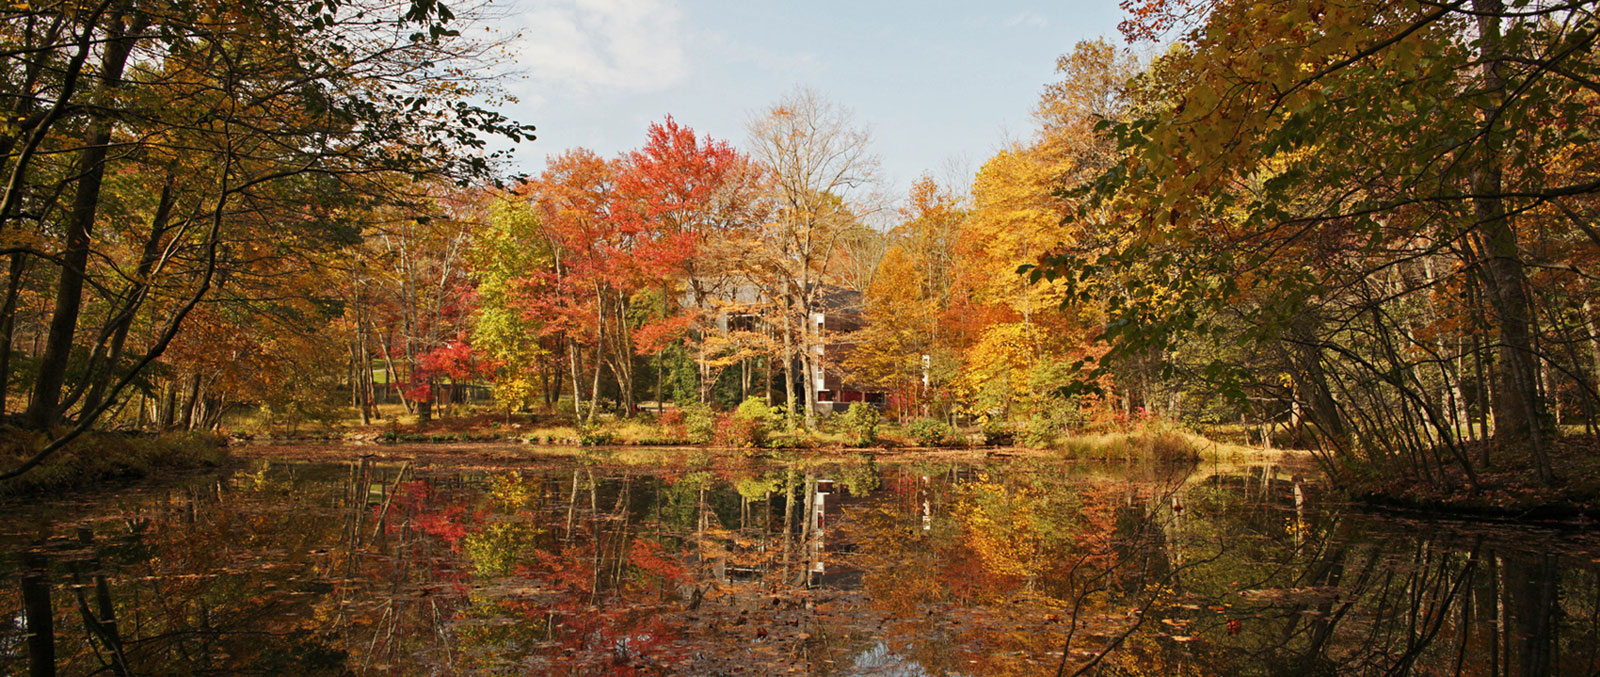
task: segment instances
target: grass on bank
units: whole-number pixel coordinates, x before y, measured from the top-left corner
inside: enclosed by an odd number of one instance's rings
[[[38,466],[16,478],[0,482],[0,496],[28,495],[84,487],[110,480],[140,478],[159,471],[219,466],[229,458],[225,437],[213,433],[193,432],[158,435],[131,435],[119,433],[102,432],[86,434],[54,453]],[[14,467],[30,456],[46,442],[38,433],[9,428],[0,432],[0,455],[6,468]]]
[[[1144,427],[1136,430],[1063,436],[1054,442],[1051,447],[1070,458],[1086,460],[1120,461],[1151,460],[1163,462],[1191,462],[1199,460],[1201,451],[1209,443],[1199,436],[1170,429]]]
[[[643,447],[674,447],[693,446],[742,449],[748,456],[777,450],[916,449],[1026,448],[1084,460],[1191,462],[1198,460],[1255,460],[1295,453],[1263,450],[1247,439],[1239,443],[1226,434],[1198,433],[1171,422],[1151,418],[1128,428],[1088,431],[1051,425],[1041,429],[1029,422],[994,422],[958,427],[936,419],[888,420],[869,408],[820,416],[815,430],[787,430],[780,410],[752,397],[731,411],[715,411],[702,405],[660,407],[646,402],[634,418],[603,411],[593,425],[576,425],[570,412],[509,413],[486,404],[455,405],[449,415],[420,426],[399,404],[381,406],[378,419],[364,427],[354,420],[331,422],[323,436],[328,439],[357,439],[405,443],[507,442],[560,447],[630,446]],[[274,429],[248,417],[237,416],[228,422],[232,431],[276,439]]]

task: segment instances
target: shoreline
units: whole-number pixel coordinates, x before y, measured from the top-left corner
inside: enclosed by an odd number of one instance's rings
[[[534,443],[521,439],[426,441],[390,441],[324,437],[289,439],[231,438],[223,448],[226,458],[186,467],[182,464],[148,468],[111,477],[113,494],[161,483],[170,477],[231,469],[256,460],[304,463],[342,463],[362,460],[436,468],[490,471],[583,460],[634,466],[748,464],[792,460],[815,464],[868,459],[885,462],[935,461],[977,463],[1015,459],[1122,465],[1188,465],[1193,468],[1281,466],[1315,477],[1343,495],[1352,507],[1421,517],[1491,523],[1540,524],[1582,529],[1600,525],[1600,498],[1570,489],[1549,489],[1519,486],[1496,487],[1476,494],[1443,491],[1416,485],[1392,486],[1350,485],[1328,476],[1311,452],[1305,450],[1247,447],[1194,436],[1196,452],[1194,459],[1175,459],[1150,456],[1081,456],[1065,448],[1036,448],[1016,446],[950,446],[928,447],[878,445],[811,448],[747,448],[696,444],[590,446]],[[75,494],[88,490],[76,481],[35,491],[17,488],[0,494],[0,503],[36,498],[54,493]]]

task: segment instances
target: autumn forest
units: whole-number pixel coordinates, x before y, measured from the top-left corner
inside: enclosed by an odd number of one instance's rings
[[[722,674],[743,662],[857,674],[1176,674],[1583,673],[1600,577],[1585,530],[1600,513],[1600,11],[1594,1],[1122,0],[1119,32],[1063,46],[1026,130],[964,175],[932,168],[904,188],[888,190],[871,122],[824,87],[798,86],[750,110],[741,136],[717,138],[670,114],[638,128],[632,150],[549,149],[541,167],[514,164],[541,122],[508,117],[504,45],[481,35],[486,8],[419,0],[32,0],[0,6],[0,256],[0,502],[96,495],[4,525],[0,573],[23,576],[0,600],[0,664],[39,674],[243,669],[354,673],[545,671]],[[116,551],[103,520],[132,511],[131,532],[161,541],[183,527],[227,540],[229,510],[329,561],[311,578],[337,581],[289,623],[330,662],[276,667],[216,630],[215,664],[168,636],[201,622],[185,610],[133,639],[139,584],[98,560],[157,561]],[[1364,510],[1578,527],[1551,538],[1588,565],[1569,574],[1516,548],[1520,525],[1419,543],[1402,600],[1367,576],[1407,556],[1392,547],[1416,531]],[[929,653],[936,608],[978,619],[941,653]],[[345,587],[357,579],[456,592],[448,603]],[[144,505],[143,490],[189,506],[182,527]],[[182,605],[212,594],[248,616],[258,600],[185,586]],[[1373,645],[1395,603],[1423,618]],[[479,587],[532,585],[559,597],[480,597]],[[327,511],[322,528],[293,517],[299,500]],[[55,540],[99,553],[88,563],[50,550]],[[869,630],[868,607],[908,625]],[[194,573],[229,566],[185,550]],[[92,520],[70,537],[40,525]]]

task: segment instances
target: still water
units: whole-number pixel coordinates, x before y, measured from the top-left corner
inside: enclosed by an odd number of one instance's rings
[[[840,458],[821,463],[692,460],[643,466],[596,456],[457,470],[442,464],[245,462],[225,473],[110,496],[4,506],[0,536],[0,674],[25,674],[41,656],[63,674],[563,674],[1160,675],[1597,674],[1600,666],[1600,540],[1578,531],[1406,519],[1336,503],[1310,469],[1266,466],[1131,467],[1013,458],[961,462]]]

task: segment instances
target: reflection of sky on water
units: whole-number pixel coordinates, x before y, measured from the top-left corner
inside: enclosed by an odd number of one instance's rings
[[[896,653],[883,643],[878,642],[856,657],[851,674],[856,675],[880,677],[926,677],[931,674],[921,666]]]

